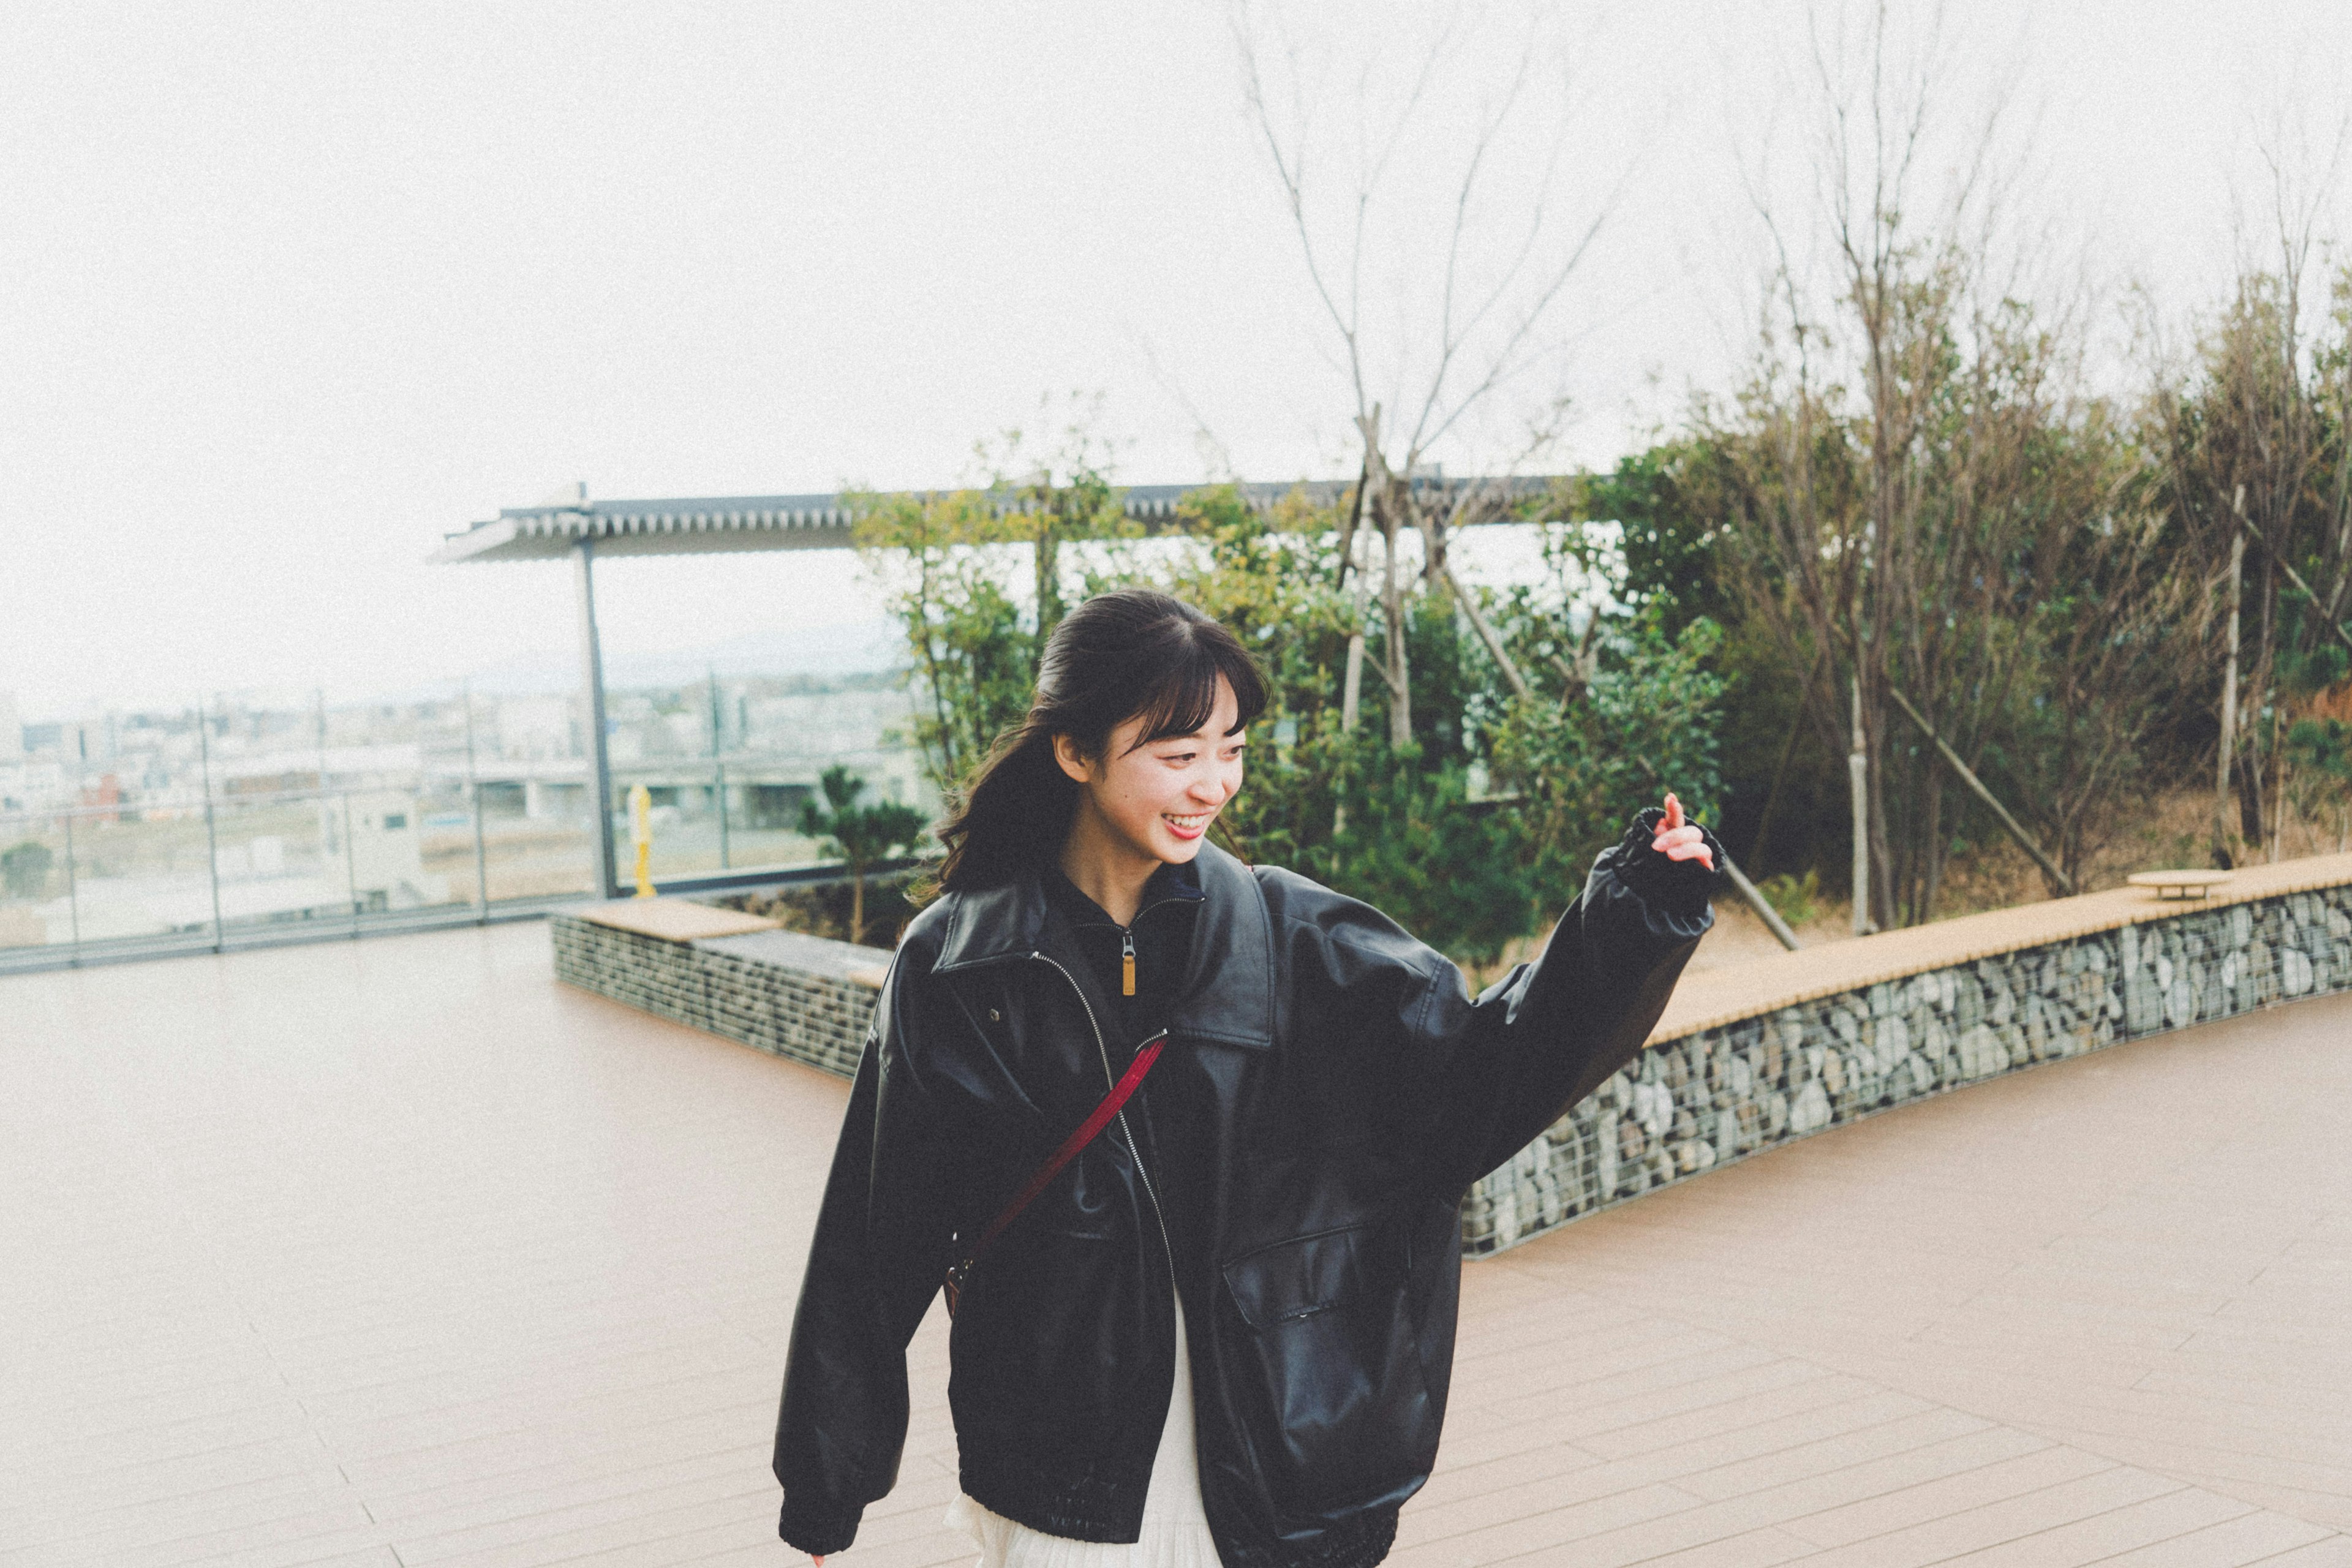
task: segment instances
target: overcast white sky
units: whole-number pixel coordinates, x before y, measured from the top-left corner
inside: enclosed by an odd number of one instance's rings
[[[1041,395],[1097,391],[1129,481],[1202,479],[1195,414],[1250,479],[1349,472],[1349,397],[1243,94],[1223,10],[1210,5],[118,5],[18,3],[0,65],[0,684],[31,718],[83,701],[191,700],[198,690],[323,684],[335,695],[398,689],[572,648],[571,584],[562,566],[427,567],[440,534],[580,479],[603,498],[935,486],[968,478],[974,437],[1033,419]],[[1389,190],[1393,237],[1442,225],[1462,118],[1535,40],[1527,132],[1498,163],[1487,258],[1539,180],[1529,153],[1554,115],[1570,117],[1563,215],[1633,174],[1548,334],[1546,353],[1481,427],[1435,455],[1475,468],[1527,400],[1565,389],[1581,411],[1563,459],[1605,463],[1735,356],[1763,253],[1738,170],[1792,170],[1790,74],[1807,13],[1797,4],[1667,0],[1540,18],[1498,5],[1474,19]],[[2219,5],[2170,0],[1991,1],[1952,32],[1963,77],[2014,80],[2035,134],[2036,195],[2109,282],[2144,278],[2175,312],[2210,294],[2231,264],[2232,185],[2249,191],[2255,133],[2280,103],[2321,124],[2344,112],[2352,8],[2334,0]],[[872,616],[845,558],[796,555],[616,563],[600,578],[614,648],[651,652]],[[1353,123],[1354,37],[1416,26],[1431,6],[1323,6],[1289,14],[1325,130]],[[1413,323],[1430,255],[1398,241],[1367,272],[1374,317]]]

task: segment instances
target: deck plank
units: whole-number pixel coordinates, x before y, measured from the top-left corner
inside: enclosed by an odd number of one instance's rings
[[[0,1366],[0,1568],[175,1568],[178,1564],[454,1568],[781,1563],[766,1458],[794,1289],[847,1086],[552,983],[542,928],[517,925],[0,980],[0,1307],[19,1352]],[[2340,1304],[2352,1268],[2352,1146],[2336,1124],[2352,1095],[2352,998],[2304,1003],[2004,1079],[1841,1129],[1605,1213],[1466,1269],[1454,1404],[1436,1476],[1405,1512],[1394,1562],[1410,1568],[1972,1564],[2029,1568],[2352,1564],[2352,1324]],[[937,1568],[974,1555],[941,1519],[955,1485],[942,1316],[916,1337],[913,1427],[898,1491],[873,1509],[845,1568]]]

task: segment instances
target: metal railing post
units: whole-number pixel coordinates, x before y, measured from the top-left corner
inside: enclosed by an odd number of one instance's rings
[[[356,888],[355,849],[349,793],[345,792],[340,797],[346,861],[347,900],[352,910],[352,934],[354,939],[360,934],[360,903]]]
[[[593,535],[583,535],[574,547],[575,574],[581,621],[583,682],[588,710],[588,745],[594,825],[594,872],[597,899],[618,897],[617,866],[614,842],[614,782],[611,773],[604,673],[593,594]]]
[[[199,707],[200,776],[204,800],[204,812],[207,846],[207,865],[214,927],[214,951],[217,953],[224,951],[225,937],[219,889],[215,807],[209,769],[209,726],[205,703],[200,697]]]
[[[470,687],[468,682],[461,687],[465,707],[467,779],[470,800],[477,877],[475,902],[478,919],[487,921],[488,906],[486,857],[481,788],[477,770],[474,718],[470,697]]]
[[[719,689],[716,679],[715,663],[708,667],[709,726],[709,750],[714,771],[713,795],[718,825],[719,868],[722,872],[730,868],[730,852],[723,750],[724,730]]]
[[[80,937],[79,919],[78,880],[75,866],[76,849],[73,829],[74,812],[68,811],[63,816],[68,890],[70,938],[74,959],[77,963],[79,957]]]

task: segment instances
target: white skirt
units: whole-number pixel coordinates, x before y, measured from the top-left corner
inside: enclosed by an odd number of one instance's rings
[[[1180,1301],[1175,1308],[1175,1376],[1171,1400],[1149,1483],[1139,1542],[1132,1543],[1087,1542],[1045,1534],[1008,1520],[960,1493],[948,1509],[947,1522],[966,1531],[980,1547],[979,1568],[1220,1568],[1220,1562],[1204,1513],[1198,1479],[1192,1384],[1183,1313]]]

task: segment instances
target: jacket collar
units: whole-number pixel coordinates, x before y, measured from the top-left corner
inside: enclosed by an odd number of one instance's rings
[[[1130,924],[1140,921],[1144,912],[1169,902],[1201,902],[1204,897],[1196,861],[1160,864],[1143,887],[1137,914]],[[1057,867],[1047,865],[1037,869],[1039,883],[1049,909],[1057,909],[1073,925],[1099,927],[1115,924],[1105,910],[1067,879]]]
[[[1184,983],[1169,1020],[1170,1033],[1264,1049],[1274,1042],[1275,984],[1271,921],[1255,878],[1236,858],[1213,844],[1204,844],[1193,863],[1203,903],[1194,923]],[[1045,940],[1046,903],[1039,875],[1032,868],[1005,884],[948,893],[947,925],[934,974],[1037,955]]]

